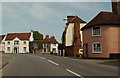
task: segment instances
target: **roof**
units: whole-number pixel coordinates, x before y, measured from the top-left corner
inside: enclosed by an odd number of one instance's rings
[[[43,41],[45,43],[50,43],[57,44],[58,43],[56,39],[54,37],[48,38],[50,37],[46,37]]]
[[[101,25],[116,25],[120,26],[120,15],[112,13],[113,12],[101,12],[94,18],[86,25],[80,30],[82,30],[95,26],[99,25],[103,26]]]
[[[21,40],[29,40],[31,34],[29,33],[8,33],[5,40],[12,40],[16,38],[16,37],[20,39]]]
[[[67,16],[68,20],[68,23],[73,23],[77,22],[82,23],[86,23],[86,22],[77,16]]]
[[[0,43],[2,41],[5,36],[6,35],[0,35]]]

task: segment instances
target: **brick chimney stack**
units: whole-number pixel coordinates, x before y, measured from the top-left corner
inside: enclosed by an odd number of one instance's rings
[[[112,0],[112,12],[116,14],[120,14],[120,0]]]

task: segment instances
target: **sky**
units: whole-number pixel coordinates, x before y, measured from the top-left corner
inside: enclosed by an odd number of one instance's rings
[[[6,34],[12,32],[30,32],[31,30],[32,29],[36,31],[38,31],[45,36],[46,35],[55,36],[55,38],[59,41],[57,42],[61,42],[61,39],[62,33],[65,27],[66,23],[66,22],[62,20],[68,16],[72,15],[76,15],[78,16],[85,21],[88,22],[93,18],[101,11],[107,11],[111,12],[112,10],[111,3],[109,2],[2,2],[2,14],[0,14],[0,15],[2,18],[2,28],[1,26],[2,31],[0,34]],[[1,2],[0,4],[1,6]]]

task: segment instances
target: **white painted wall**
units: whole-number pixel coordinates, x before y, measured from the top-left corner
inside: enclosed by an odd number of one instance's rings
[[[82,27],[83,27],[87,24],[85,23],[80,23],[80,31]],[[82,44],[83,47],[83,38],[82,31],[81,31],[80,32]]]
[[[31,33],[29,41],[31,42],[34,41],[33,34],[32,30]]]
[[[54,47],[56,50],[56,51],[52,53],[57,53],[58,55],[58,44],[50,44],[50,49],[51,53]]]
[[[5,51],[5,46],[4,42],[6,37],[6,35],[0,43],[0,51]]]
[[[48,46],[47,48],[48,44],[44,43],[46,44],[43,44],[42,54],[43,53],[49,53],[48,50]],[[44,52],[44,49],[46,49],[46,52]]]
[[[70,23],[68,26],[67,30],[66,31],[66,37],[65,35],[66,39],[66,46],[72,46],[73,45],[73,41],[74,37],[73,39],[74,31],[74,23]]]
[[[5,41],[5,53],[14,53],[14,47],[19,47],[19,49],[18,53],[29,53],[29,41],[28,40],[24,40],[22,41],[18,38],[16,37],[14,40],[10,41]],[[19,45],[14,45],[14,41],[15,41],[18,40],[19,41]],[[7,50],[7,47],[10,47],[10,51]],[[24,47],[26,47],[26,51],[24,51]],[[24,44],[24,41],[26,41],[26,44]],[[9,46],[8,43],[8,42],[10,42]]]

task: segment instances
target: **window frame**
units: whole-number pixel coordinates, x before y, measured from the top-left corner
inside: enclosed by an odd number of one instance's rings
[[[11,52],[10,51],[10,47],[7,47],[7,51]],[[9,49],[9,50],[8,51],[8,49]]]
[[[92,27],[92,36],[101,36],[101,26],[95,26],[93,27]],[[94,28],[96,27],[100,27],[100,34],[98,35],[94,35],[93,30],[94,32],[93,28]]]
[[[23,47],[23,49],[26,53],[27,48],[28,47]]]
[[[20,42],[17,40],[15,40],[14,43],[14,45],[19,45]]]
[[[101,42],[93,42],[92,45],[92,53],[102,53],[102,47],[102,43]],[[94,44],[98,44],[99,43],[100,44],[100,48],[101,50],[99,51],[94,51],[94,47],[95,49]]]

